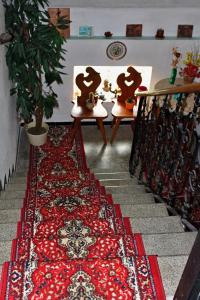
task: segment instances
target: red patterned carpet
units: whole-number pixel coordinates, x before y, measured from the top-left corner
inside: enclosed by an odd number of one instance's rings
[[[132,233],[129,219],[122,217],[120,206],[113,204],[112,196],[106,194],[105,189],[88,169],[86,163],[81,134],[77,135],[73,146],[70,146],[70,131],[68,126],[53,126],[50,130],[47,144],[41,147],[32,147],[30,153],[30,164],[27,183],[27,189],[16,238],[12,244],[11,261],[3,264],[0,299],[18,300],[23,299],[37,300],[42,299],[55,300],[118,300],[139,299],[148,300],[153,299],[164,300],[165,298],[156,256],[146,256],[140,233]]]

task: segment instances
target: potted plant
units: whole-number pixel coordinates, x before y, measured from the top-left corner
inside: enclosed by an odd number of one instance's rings
[[[125,101],[125,105],[127,110],[132,110],[135,104],[136,104],[136,100],[135,97],[131,97],[133,98],[129,98]]]
[[[47,126],[42,126],[44,115],[47,119],[52,116],[54,107],[58,107],[57,96],[52,87],[52,83],[62,84],[61,74],[65,74],[61,71],[64,67],[61,61],[65,52],[63,48],[63,44],[65,40],[59,33],[57,29],[63,29],[69,27],[69,20],[65,17],[58,16],[57,24],[51,23],[48,12],[48,0],[25,0],[21,1],[15,0],[3,0],[3,4],[5,8],[5,21],[8,34],[12,37],[7,46],[6,60],[9,71],[9,76],[14,85],[11,90],[11,95],[16,94],[17,110],[26,124],[35,118],[34,123],[28,125],[28,133],[36,136],[37,140],[40,134],[47,135],[46,130]],[[36,141],[36,146],[45,142],[43,141]]]

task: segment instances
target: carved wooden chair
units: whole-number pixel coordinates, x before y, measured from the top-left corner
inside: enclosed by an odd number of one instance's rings
[[[132,119],[133,119],[137,116],[132,112],[134,111],[126,109],[125,101],[130,98],[133,98],[136,90],[140,85],[142,81],[142,78],[140,74],[131,66],[127,68],[128,75],[127,77],[125,73],[122,73],[118,76],[117,81],[118,86],[121,91],[121,95],[114,101],[114,105],[111,112],[113,117],[112,126],[111,144],[113,142],[120,124],[121,120],[125,118]]]
[[[82,120],[95,119],[100,130],[104,142],[106,145],[107,141],[103,121],[108,115],[106,109],[102,105],[102,101],[98,99],[93,108],[89,109],[87,103],[88,99],[90,99],[92,94],[93,96],[101,82],[101,78],[99,73],[95,71],[92,67],[87,67],[85,71],[89,74],[85,77],[83,73],[77,75],[76,80],[76,84],[81,91],[81,95],[77,99],[73,101],[74,105],[71,112],[71,115],[74,120],[71,136],[73,141],[75,136],[76,132],[80,125]],[[88,85],[85,83],[90,83],[92,84]]]

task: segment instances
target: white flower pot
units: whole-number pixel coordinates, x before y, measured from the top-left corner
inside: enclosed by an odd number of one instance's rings
[[[34,135],[28,132],[28,129],[35,126],[35,122],[30,122],[32,123],[27,124],[25,127],[29,142],[34,146],[40,146],[46,143],[47,140],[47,136],[49,128],[48,124],[44,123],[42,123],[42,127],[46,129],[46,132],[39,135]]]

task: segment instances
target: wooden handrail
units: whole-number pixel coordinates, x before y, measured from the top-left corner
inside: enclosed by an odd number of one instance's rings
[[[193,83],[191,84],[187,84],[180,86],[178,86],[170,88],[158,90],[148,91],[141,92],[134,94],[137,96],[158,96],[170,94],[183,93],[189,93],[196,92],[200,92],[200,83]]]

